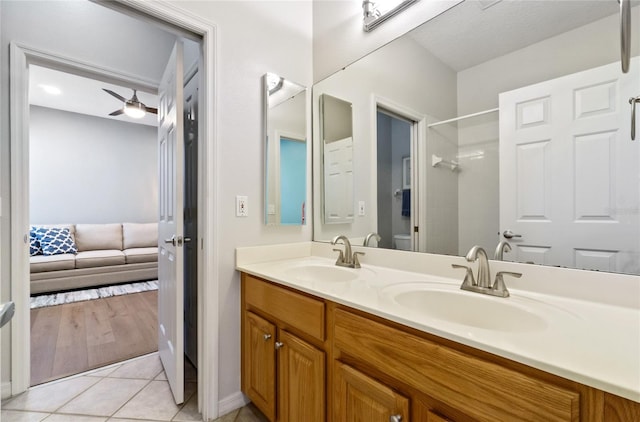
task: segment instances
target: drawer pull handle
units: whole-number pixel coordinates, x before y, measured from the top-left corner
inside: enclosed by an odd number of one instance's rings
[[[398,414],[399,415],[391,415],[389,419],[389,422],[401,422],[402,420],[402,416]]]
[[[275,342],[275,348],[278,349],[282,348],[285,345],[281,342]]]
[[[263,337],[265,341],[267,341],[273,336],[270,334],[264,334]]]

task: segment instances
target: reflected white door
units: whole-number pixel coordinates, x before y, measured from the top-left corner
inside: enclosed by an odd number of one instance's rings
[[[184,333],[183,298],[184,294],[183,273],[184,260],[183,247],[183,189],[184,179],[183,106],[183,47],[181,42],[176,42],[160,84],[158,113],[159,123],[158,133],[159,177],[158,274],[159,283],[158,300],[159,354],[176,403],[182,403],[184,399]]]
[[[500,94],[500,236],[507,230],[521,236],[507,239],[515,247],[508,260],[613,272],[639,273],[640,232],[637,208],[640,193],[639,182],[640,142],[630,140],[630,112],[629,97],[640,95],[639,58],[632,60],[632,73],[621,74],[619,62]]]
[[[353,174],[353,137],[348,137],[343,139],[324,144],[324,180],[325,184],[324,189],[324,200],[325,224],[344,223],[353,221],[354,215]]]

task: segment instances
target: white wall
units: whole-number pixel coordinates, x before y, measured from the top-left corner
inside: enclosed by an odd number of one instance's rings
[[[30,220],[32,224],[148,222],[157,221],[158,186],[157,179],[157,128],[149,126],[74,113],[36,106],[30,106]]]
[[[0,249],[2,253],[0,296],[3,301],[10,297],[11,252],[10,247],[10,206],[9,93],[9,44],[13,41],[37,48],[111,68],[153,81],[158,81],[175,40],[173,35],[140,24],[128,17],[87,1],[2,1],[0,19],[0,113],[0,194],[2,200]],[[10,326],[2,329],[1,380],[3,385],[10,379]]]

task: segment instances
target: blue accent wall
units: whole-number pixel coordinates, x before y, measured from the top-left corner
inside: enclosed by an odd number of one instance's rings
[[[280,164],[281,196],[281,224],[286,225],[298,225],[306,223],[306,214],[310,211],[305,208],[305,221],[303,221],[302,214],[303,205],[306,200],[306,142],[302,142],[282,137],[280,140]]]

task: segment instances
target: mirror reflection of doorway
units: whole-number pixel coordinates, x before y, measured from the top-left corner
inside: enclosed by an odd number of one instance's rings
[[[412,221],[416,216],[412,216],[411,163],[412,128],[413,122],[384,109],[378,107],[377,114],[377,220],[378,233],[381,237],[378,247],[406,250],[412,250],[411,234]]]

